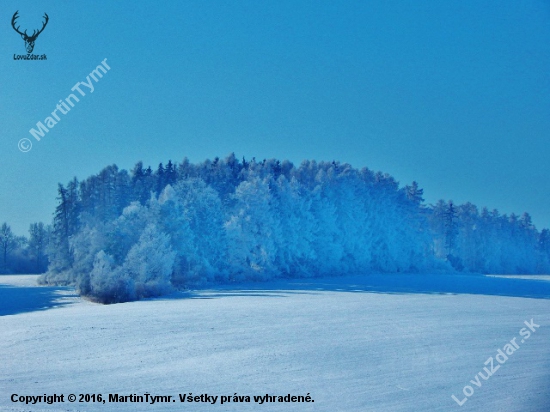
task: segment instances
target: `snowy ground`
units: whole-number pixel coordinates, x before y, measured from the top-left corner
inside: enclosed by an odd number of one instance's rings
[[[550,411],[550,281],[473,276],[444,276],[376,275],[310,281],[275,282],[179,293],[167,298],[105,306],[79,299],[69,288],[36,287],[34,276],[0,276],[0,411],[260,411],[511,411]],[[133,394],[173,395],[177,402],[166,404],[124,403],[68,403],[68,394]],[[484,368],[484,362],[515,337],[519,347],[487,381],[480,379],[481,388],[470,382]],[[251,403],[207,403],[181,404],[177,395],[191,392],[195,395],[250,395]],[[285,403],[255,404],[252,395],[311,395],[315,403]],[[65,403],[28,405],[10,402],[11,395],[39,395],[64,394]],[[519,332],[531,318],[541,327],[521,344]],[[461,407],[451,397],[464,400],[463,388],[468,384],[475,392]]]
[[[513,278],[523,279],[538,280],[550,281],[550,275],[486,275],[492,277]]]

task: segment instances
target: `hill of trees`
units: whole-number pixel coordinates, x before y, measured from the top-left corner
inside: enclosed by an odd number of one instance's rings
[[[49,267],[41,282],[75,285],[81,294],[105,303],[126,301],[162,294],[173,288],[215,282],[269,279],[275,277],[305,277],[351,273],[466,271],[488,273],[548,273],[550,268],[550,234],[548,230],[537,231],[528,214],[507,216],[471,205],[440,201],[435,205],[424,205],[423,192],[415,182],[402,188],[390,175],[335,162],[304,161],[298,168],[286,160],[240,161],[231,155],[224,159],[207,160],[193,165],[185,158],[181,164],[160,164],[155,171],[139,162],[130,173],[113,165],[80,182],[75,179],[58,187],[59,201],[51,228],[42,228],[47,235]],[[29,257],[33,249],[28,241]],[[0,248],[5,243],[0,234]]]

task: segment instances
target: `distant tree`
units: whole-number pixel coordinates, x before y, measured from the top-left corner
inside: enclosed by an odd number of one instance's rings
[[[177,175],[179,179],[186,179],[192,176],[192,173],[193,165],[190,164],[189,160],[186,156],[178,166],[177,169]]]
[[[276,273],[275,261],[276,253],[276,244],[280,235],[279,223],[273,209],[271,196],[268,181],[257,178],[244,182],[237,187],[232,199],[234,203],[229,219],[225,224],[227,234],[229,253],[229,262],[237,276],[265,279]]]
[[[2,258],[3,268],[6,272],[8,268],[8,259],[9,253],[15,249],[19,244],[17,237],[13,233],[10,226],[5,222],[0,226],[0,249],[2,254]]]
[[[176,224],[176,229],[164,229],[166,233],[171,233],[173,244],[172,248],[179,251],[178,255],[182,257],[182,261],[189,265],[186,272],[190,278],[212,280],[215,276],[222,277],[226,263],[227,253],[226,255],[227,246],[224,229],[224,212],[223,205],[218,192],[208,185],[201,179],[188,179],[178,183],[174,188],[174,202],[171,210],[176,211],[177,217],[167,220]]]
[[[43,273],[46,269],[46,249],[48,241],[48,232],[43,223],[39,222],[40,223],[31,223],[29,230],[29,235],[30,235],[28,244],[29,254],[34,263],[36,273]]]
[[[62,184],[58,184],[58,197],[59,203],[55,210],[52,234],[51,251],[49,251],[52,258],[51,260],[52,264],[50,268],[55,271],[58,272],[64,271],[70,267],[71,263],[69,244],[69,235],[70,231],[69,216],[69,209],[70,209],[67,190]]]
[[[165,168],[165,181],[166,185],[174,185],[176,182],[177,177],[177,173],[175,167],[171,161],[172,160],[169,160]]]
[[[548,229],[543,229],[540,234],[539,237],[539,243],[538,241],[539,249],[540,251],[547,254],[550,259],[550,230]]]
[[[465,268],[471,271],[480,271],[484,268],[483,259],[480,252],[482,248],[482,240],[480,234],[480,220],[478,210],[476,206],[469,202],[456,208],[457,214],[456,218],[458,231],[457,236],[455,253],[460,259]]]
[[[406,195],[409,200],[418,205],[419,205],[424,201],[423,194],[423,189],[419,188],[419,187],[416,181],[413,181],[411,185],[409,186],[405,186]]]
[[[447,203],[447,206],[444,213],[445,231],[445,243],[448,255],[452,255],[455,250],[458,233],[457,211],[455,206],[452,200]]]
[[[171,185],[167,185],[157,200],[152,198],[149,206],[156,210],[158,206],[159,217],[157,223],[161,231],[170,234],[170,243],[172,250],[176,252],[174,263],[174,269],[172,279],[173,284],[181,286],[194,277],[200,264],[197,260],[198,251],[195,244],[195,234],[190,227],[190,211],[183,203]]]
[[[157,196],[163,190],[166,185],[166,179],[164,166],[161,162],[158,166],[155,176],[157,180],[156,191]]]

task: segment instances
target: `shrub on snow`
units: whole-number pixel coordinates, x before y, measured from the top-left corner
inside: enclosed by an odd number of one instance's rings
[[[114,259],[102,250],[96,254],[92,270],[90,274],[90,287],[89,296],[95,300],[105,303],[112,303],[129,301],[141,298],[161,295],[171,290],[170,279],[174,265],[175,253],[171,250],[169,236],[159,232],[155,225],[150,224],[145,228],[138,241],[129,251],[123,265],[116,267]]]

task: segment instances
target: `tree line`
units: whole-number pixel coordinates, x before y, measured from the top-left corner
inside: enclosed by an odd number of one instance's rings
[[[50,227],[45,225],[41,222],[31,224],[29,230],[29,236],[16,236],[5,221],[0,227],[0,274],[11,273],[44,273],[48,266],[47,251],[50,235]]]
[[[298,167],[289,161],[269,160],[239,160],[232,154],[224,159],[217,158],[194,164],[185,159],[180,164],[161,164],[154,170],[138,162],[130,172],[112,165],[82,181],[75,179],[58,187],[58,205],[50,228],[42,226],[47,240],[41,260],[47,255],[49,266],[42,283],[74,284],[82,294],[103,302],[118,302],[165,293],[173,288],[212,282],[228,282],[269,279],[275,277],[301,277],[343,274],[353,272],[430,272],[465,271],[487,273],[547,273],[550,269],[550,234],[547,228],[538,232],[527,213],[520,216],[500,214],[497,210],[479,209],[470,203],[459,205],[449,201],[427,206],[417,182],[401,187],[391,175],[336,162],[303,161]],[[26,245],[35,263],[39,260]]]

